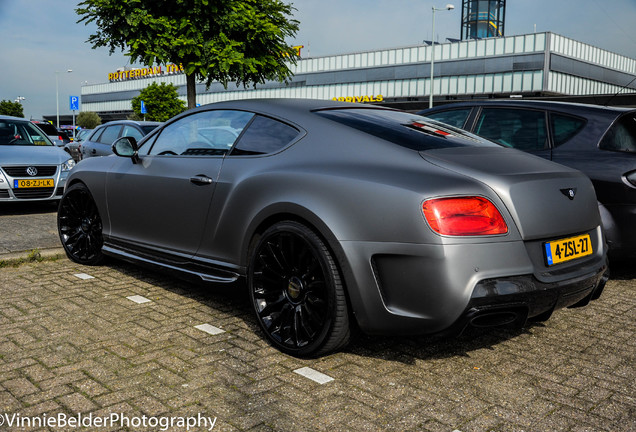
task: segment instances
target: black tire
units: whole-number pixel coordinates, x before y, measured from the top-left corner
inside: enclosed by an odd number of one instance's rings
[[[248,271],[248,286],[251,300],[258,322],[272,344],[284,353],[299,357],[315,357],[341,349],[349,342],[350,330],[347,303],[341,276],[332,254],[321,239],[311,230],[302,224],[292,221],[284,221],[274,225],[265,231],[252,251]]]
[[[103,261],[104,257],[102,253],[103,242],[102,229],[102,223],[98,209],[90,192],[84,184],[78,183],[68,188],[65,192],[60,201],[57,218],[59,237],[67,255],[74,262],[86,265],[96,265]]]

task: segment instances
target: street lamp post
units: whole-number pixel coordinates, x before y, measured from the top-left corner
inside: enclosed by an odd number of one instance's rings
[[[56,114],[57,120],[56,127],[59,128],[59,75],[60,71],[56,71],[55,73],[56,77]],[[70,73],[73,71],[69,69],[65,72]]]
[[[438,11],[453,10],[455,6],[451,4],[447,4],[444,8],[438,8],[432,7],[432,25],[431,48],[431,55],[430,78],[430,85],[429,104],[429,108],[433,108],[434,78],[434,74],[435,44],[435,12]]]

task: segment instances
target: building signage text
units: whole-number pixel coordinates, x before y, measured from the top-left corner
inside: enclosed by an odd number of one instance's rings
[[[382,95],[373,95],[369,96],[365,95],[366,96],[355,96],[337,97],[333,97],[332,100],[342,102],[362,103],[377,102],[382,102],[384,99]]]

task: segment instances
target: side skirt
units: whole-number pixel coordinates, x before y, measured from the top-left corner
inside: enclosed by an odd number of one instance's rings
[[[105,255],[136,264],[157,268],[160,270],[174,271],[180,273],[184,276],[197,278],[205,282],[220,283],[232,283],[236,281],[240,278],[240,274],[236,271],[227,268],[223,268],[219,265],[203,265],[187,260],[180,259],[177,261],[167,262],[145,253],[141,253],[129,249],[125,249],[109,244],[105,244],[102,250]]]

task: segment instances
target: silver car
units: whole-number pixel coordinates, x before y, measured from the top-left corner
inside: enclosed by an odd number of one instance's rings
[[[25,119],[6,116],[0,116],[0,201],[39,200],[57,200],[61,198],[68,174],[75,164],[74,160],[62,149],[54,145],[43,132],[29,121]]]
[[[245,278],[256,320],[274,347],[296,356],[316,356],[342,348],[348,342],[353,324],[368,333],[413,334],[462,331],[466,326],[523,325],[529,320],[546,320],[558,307],[583,306],[600,295],[607,278],[607,256],[594,189],[589,179],[580,172],[492,142],[417,115],[378,107],[317,100],[252,100],[212,104],[180,114],[142,139],[120,138],[112,145],[116,157],[86,159],[73,170],[58,212],[58,228],[62,244],[71,260],[84,264],[99,264],[105,254],[213,282],[228,283]]]

